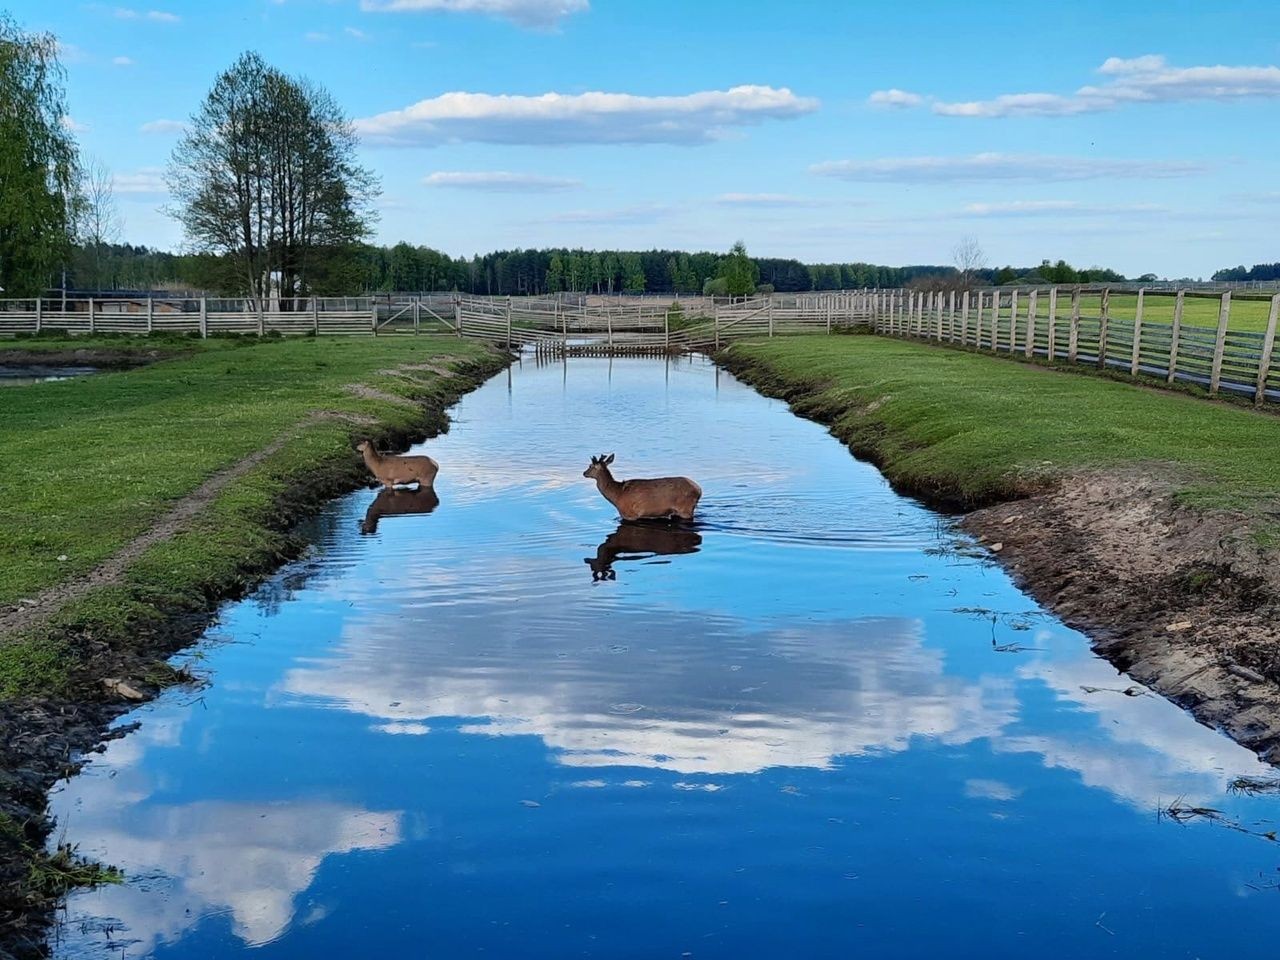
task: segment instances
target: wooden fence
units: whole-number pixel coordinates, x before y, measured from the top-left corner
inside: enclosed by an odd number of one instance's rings
[[[46,332],[139,334],[173,333],[206,337],[221,334],[395,335],[441,332],[555,353],[629,353],[715,349],[736,338],[797,333],[827,333],[852,327],[1013,355],[1088,365],[1204,387],[1211,396],[1223,392],[1251,396],[1258,403],[1280,400],[1280,371],[1273,363],[1280,294],[1228,291],[1037,287],[925,292],[896,289],[772,295],[746,298],[678,298],[565,295],[541,297],[484,297],[444,293],[263,302],[221,298],[0,300],[0,336]],[[1232,306],[1246,300],[1270,302],[1263,331],[1232,330]],[[1215,301],[1216,325],[1206,327],[1184,322],[1185,304],[1204,297]],[[1130,293],[1135,303],[1130,316],[1112,315],[1112,297]]]
[[[1252,397],[1256,404],[1280,400],[1280,372],[1272,364],[1280,300],[1280,294],[1201,293],[1195,291],[1159,292],[1138,288],[1133,318],[1112,316],[1111,301],[1115,289],[1050,288],[996,289],[928,293],[900,290],[875,292],[873,329],[878,333],[961,345],[988,351],[1092,366],[1205,387],[1210,395],[1226,392]],[[1265,330],[1258,332],[1231,329],[1232,300],[1269,299]],[[1217,301],[1217,324],[1211,328],[1183,323],[1187,300],[1204,296]],[[1172,322],[1143,322],[1159,297],[1171,302]],[[1086,297],[1097,302],[1097,312],[1086,313],[1081,307]]]
[[[206,337],[227,334],[377,335],[443,333],[562,352],[597,349],[631,352],[707,348],[736,337],[831,329],[857,322],[870,327],[872,293],[865,291],[742,298],[669,298],[560,295],[548,297],[484,297],[454,294],[388,295],[358,298],[314,298],[265,304],[254,300],[206,298],[69,299],[0,300],[0,335],[52,333],[91,334],[136,334],[167,333]]]

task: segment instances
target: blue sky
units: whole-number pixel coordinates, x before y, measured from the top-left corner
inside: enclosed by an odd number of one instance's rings
[[[886,263],[948,262],[959,238],[975,236],[993,265],[1053,258],[1171,276],[1206,276],[1220,266],[1280,259],[1280,40],[1274,0],[1253,2],[889,3],[723,0],[126,0],[117,3],[11,0],[7,7],[25,28],[53,31],[64,45],[72,124],[85,151],[112,169],[128,240],[176,248],[184,242],[179,227],[165,215],[162,170],[182,128],[219,72],[245,49],[328,86],[362,130],[362,160],[383,180],[377,240],[431,245],[457,256],[516,246],[721,249],[741,238],[756,255]]]

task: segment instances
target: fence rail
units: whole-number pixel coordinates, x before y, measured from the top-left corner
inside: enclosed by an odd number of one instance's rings
[[[1113,287],[1096,290],[1043,288],[932,292],[889,290],[875,292],[873,328],[878,333],[967,346],[986,351],[1086,365],[1204,387],[1213,396],[1223,392],[1252,397],[1256,404],[1280,400],[1280,372],[1272,362],[1280,307],[1280,293],[1270,296],[1264,331],[1247,331],[1231,329],[1232,302],[1247,299],[1231,290],[1217,295],[1190,291],[1167,292],[1138,288],[1131,291],[1136,297],[1132,318],[1113,316],[1111,306]],[[1217,300],[1217,324],[1212,327],[1184,323],[1187,299],[1207,296]],[[1161,297],[1172,306],[1172,322],[1143,321]],[[1097,313],[1085,313],[1082,306],[1085,294],[1097,293]]]
[[[561,295],[545,297],[484,297],[455,294],[421,294],[352,298],[318,298],[269,302],[222,298],[40,298],[29,300],[0,300],[0,336],[62,332],[74,334],[141,334],[164,333],[209,337],[222,334],[343,335],[376,335],[442,333],[500,341],[514,347],[533,345],[546,350],[599,347],[633,351],[701,348],[735,337],[821,329],[825,331],[854,322],[870,325],[870,291],[746,298],[670,298]]]
[[[222,298],[165,298],[0,300],[0,336],[47,332],[140,334],[172,333],[206,337],[221,334],[391,335],[445,333],[556,353],[629,353],[713,349],[738,338],[865,327],[881,334],[954,344],[997,353],[1087,365],[1204,387],[1210,395],[1228,393],[1252,397],[1257,404],[1280,400],[1280,370],[1273,361],[1280,296],[1241,291],[1162,290],[1119,286],[1000,288],[931,292],[896,289],[780,294],[743,298],[672,298],[565,295],[538,297],[485,297],[445,293],[262,302]],[[1188,304],[1212,298],[1213,327],[1187,323]],[[1258,330],[1232,329],[1232,309],[1252,300]],[[1112,308],[1118,294],[1125,294],[1125,317]]]

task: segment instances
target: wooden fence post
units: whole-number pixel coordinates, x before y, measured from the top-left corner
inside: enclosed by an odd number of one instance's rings
[[[940,343],[943,339],[944,298],[942,291],[937,291],[934,298],[935,326],[935,340]]]
[[[990,341],[991,351],[996,352],[998,348],[998,335],[1000,302],[1001,298],[1000,291],[998,288],[992,290],[991,332]]]
[[[966,289],[962,292],[961,314],[960,342],[962,346],[967,346],[968,329],[970,308],[970,291]]]
[[[318,298],[313,295],[311,299],[311,308],[313,333],[318,336],[320,332]]]
[[[152,297],[149,293],[147,300],[146,319],[146,329],[148,334],[153,333],[154,315],[154,302]]]
[[[1072,363],[1078,363],[1078,350],[1080,326],[1081,302],[1081,292],[1078,286],[1072,290],[1071,310],[1068,346],[1068,361]]]
[[[258,336],[261,337],[265,335],[265,313],[262,301],[259,299],[258,310]],[[376,307],[375,305],[373,322],[374,324],[374,332],[376,335]]]
[[[769,336],[774,337],[774,328],[773,305],[772,295],[771,294],[767,308],[768,322]]]
[[[1260,405],[1264,402],[1278,319],[1280,319],[1280,292],[1272,297],[1268,321],[1260,359],[1257,386],[1255,394],[1255,404]]]
[[[982,325],[985,295],[980,289],[977,293],[977,300],[975,318],[975,335],[974,342],[976,348],[981,349],[982,343]]]
[[[1178,296],[1174,301],[1174,323],[1169,333],[1169,370],[1165,379],[1165,383],[1171,383],[1178,372],[1178,340],[1183,330],[1183,308],[1184,302],[1187,297],[1187,291],[1178,291]]]
[[[1050,287],[1047,326],[1048,337],[1047,348],[1047,358],[1051,363],[1055,358],[1056,316],[1057,307],[1057,287]]]
[[[956,294],[954,289],[948,292],[948,341],[954,343],[956,339]]]
[[[1016,288],[1011,291],[1010,302],[1009,348],[1011,354],[1016,353],[1017,345],[1017,325],[1018,303],[1019,299],[1018,294],[1018,290]]]
[[[89,298],[88,305],[88,315],[89,333],[91,334],[95,332],[95,306],[93,298]]]
[[[1131,376],[1138,376],[1140,369],[1142,324],[1143,320],[1145,288],[1140,288],[1138,292],[1133,330],[1133,339],[1130,369]]]
[[[1035,288],[1029,293],[1025,351],[1024,357],[1033,359],[1035,352],[1036,318],[1038,306],[1038,292]]]
[[[461,296],[455,294],[454,305],[455,333],[458,338],[462,338],[463,334],[462,307]],[[510,309],[510,297],[508,297],[508,312]]]
[[[412,304],[412,312],[414,333],[416,337],[420,332],[420,299],[415,295]]]
[[[207,338],[208,332],[207,298],[201,296],[200,301],[199,322],[201,338]]]
[[[715,343],[715,349],[719,352],[720,346],[720,332],[718,303],[712,298],[713,316],[713,324]],[[609,314],[609,340],[610,346],[612,345],[611,314]]]
[[[35,322],[35,333],[38,334],[41,332],[42,322],[42,298],[38,297],[36,299]]]
[[[1209,393],[1212,397],[1218,393],[1221,379],[1221,370],[1225,352],[1225,340],[1229,323],[1231,296],[1231,290],[1222,293],[1211,372]]]
[[[1097,365],[1101,369],[1105,369],[1107,363],[1109,323],[1109,301],[1110,287],[1105,287],[1102,292],[1100,304]]]

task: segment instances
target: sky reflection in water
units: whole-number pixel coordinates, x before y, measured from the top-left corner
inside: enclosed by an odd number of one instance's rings
[[[378,498],[371,489],[337,502],[318,522],[318,550],[222,617],[202,665],[213,683],[198,699],[178,690],[134,714],[142,729],[118,741],[54,799],[70,841],[129,872],[128,884],[72,896],[58,954],[181,957],[263,956],[784,957],[981,951],[983,956],[1229,956],[1279,933],[1280,845],[1212,823],[1173,824],[1156,812],[1176,800],[1209,805],[1254,832],[1274,829],[1280,798],[1229,795],[1232,777],[1270,773],[1248,754],[1155,696],[1125,697],[1126,681],[956,538],[941,518],[900,497],[826,434],[700,361],[574,360],[566,367],[525,364],[463,400],[451,433],[424,447],[443,464],[435,497]],[[629,531],[580,474],[590,454],[616,450],[618,476],[688,473],[707,491],[694,530]]]

